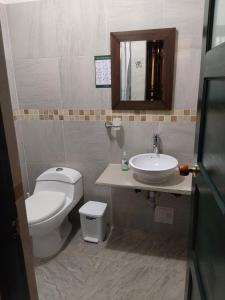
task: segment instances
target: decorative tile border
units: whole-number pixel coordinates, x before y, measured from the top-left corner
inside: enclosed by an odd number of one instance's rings
[[[197,116],[195,110],[188,109],[167,111],[126,111],[119,111],[107,109],[95,110],[91,109],[87,110],[81,109],[20,109],[14,111],[14,120],[54,120],[77,121],[111,121],[115,117],[121,118],[122,121],[126,121],[130,122],[134,121],[147,122],[170,122],[185,121],[196,122]]]

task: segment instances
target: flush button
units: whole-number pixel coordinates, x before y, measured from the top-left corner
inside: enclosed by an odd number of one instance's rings
[[[56,171],[63,171],[63,168],[59,167],[60,168],[56,168]]]

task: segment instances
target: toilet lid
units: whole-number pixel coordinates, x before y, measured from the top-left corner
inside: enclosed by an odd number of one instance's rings
[[[60,192],[44,191],[36,193],[25,200],[26,207],[27,216],[28,220],[28,224],[32,224],[40,222],[49,218],[56,214],[64,206],[66,199],[65,194]]]

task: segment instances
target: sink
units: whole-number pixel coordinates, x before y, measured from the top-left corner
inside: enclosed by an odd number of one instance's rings
[[[178,165],[178,161],[173,157],[168,155],[162,154],[151,153],[148,153],[144,154],[140,154],[132,157],[129,161],[130,166],[134,173],[135,178],[140,181],[146,183],[161,183],[167,181],[170,176],[174,174],[176,170]]]

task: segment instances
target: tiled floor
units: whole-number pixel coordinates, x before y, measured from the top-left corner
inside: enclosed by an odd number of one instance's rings
[[[177,240],[166,237],[135,231],[122,231],[114,230],[111,234],[110,238],[104,243],[99,245],[83,242],[80,236],[80,232],[77,232],[65,249],[59,255],[47,262],[40,264],[36,267],[36,273],[40,300],[139,300],[184,300],[184,292],[186,265],[185,240]]]

